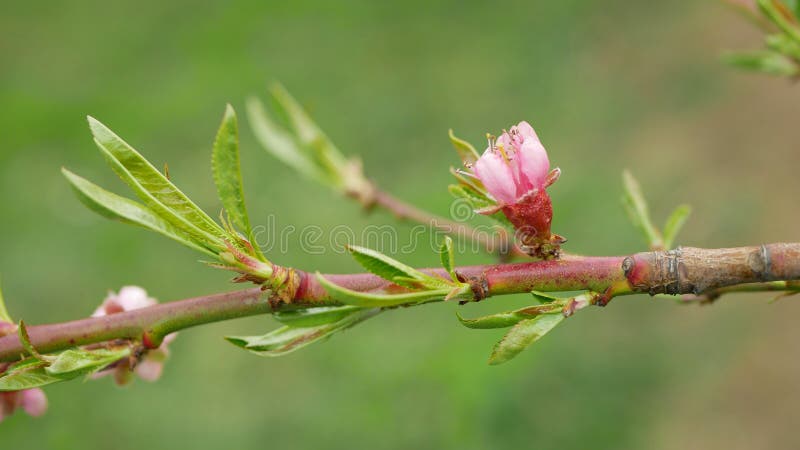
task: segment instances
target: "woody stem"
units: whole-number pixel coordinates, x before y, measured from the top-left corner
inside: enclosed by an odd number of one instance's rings
[[[800,280],[800,243],[780,243],[757,246],[722,249],[681,248],[671,251],[642,252],[630,256],[590,257],[575,257],[570,259],[507,264],[468,266],[456,269],[459,276],[471,284],[475,301],[492,296],[537,291],[569,291],[586,290],[601,293],[596,302],[603,306],[614,296],[638,293],[701,294],[720,291],[737,286],[736,290],[775,290],[777,285],[769,282]],[[52,324],[26,327],[32,343],[41,353],[50,353],[73,347],[117,339],[141,340],[146,347],[156,348],[166,334],[198,325],[290,309],[341,304],[332,298],[312,274],[295,270],[300,281],[291,296],[280,298],[270,295],[260,287],[187,299],[105,316]],[[372,274],[325,275],[332,282],[355,291],[379,291],[391,284]],[[16,334],[0,337],[0,362],[18,360],[25,352]],[[422,269],[431,274],[447,276],[443,269]],[[786,283],[787,290],[795,290],[797,283]]]

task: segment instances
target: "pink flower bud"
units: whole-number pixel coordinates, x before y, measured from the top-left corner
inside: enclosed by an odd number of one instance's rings
[[[158,303],[156,299],[148,297],[147,293],[143,288],[136,286],[124,286],[118,293],[110,292],[103,302],[92,315],[92,317],[100,317],[108,315],[142,308],[152,306]],[[146,381],[156,381],[163,371],[164,362],[169,353],[167,345],[175,339],[177,333],[166,335],[158,349],[148,350],[136,364],[134,371],[139,377]],[[107,375],[113,374],[115,381],[118,385],[127,384],[131,378],[131,364],[127,364],[127,361],[120,361],[112,367],[94,374],[92,378],[98,378]]]
[[[119,294],[112,292],[109,293],[101,305],[95,311],[91,317],[100,317],[111,314],[138,309],[158,304],[157,300],[148,297],[146,292],[143,288],[136,286],[126,286],[120,289]]]
[[[534,190],[538,189],[543,190],[550,168],[548,156],[537,135],[529,123],[522,121],[493,141],[483,154],[474,164],[475,175],[479,178],[489,193],[503,206],[513,204]]]
[[[559,245],[563,242],[563,238],[551,234],[552,205],[546,188],[555,181],[560,173],[557,169],[551,172],[549,158],[534,129],[528,122],[522,121],[495,140],[490,139],[490,144],[483,154],[473,165],[473,175],[479,179],[486,191],[497,203],[496,207],[477,211],[484,214],[493,214],[500,210],[515,227],[522,242],[531,255],[548,258],[557,255]]]
[[[38,388],[23,390],[21,393],[22,400],[21,401],[21,406],[27,414],[33,417],[40,417],[46,412],[48,405],[46,396],[43,390]]]
[[[19,391],[0,392],[0,423],[4,419],[12,414],[19,408],[23,410],[29,415],[33,417],[40,417],[47,411],[47,399],[45,393],[38,388]]]

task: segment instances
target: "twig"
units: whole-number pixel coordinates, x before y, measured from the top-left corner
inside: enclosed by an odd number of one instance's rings
[[[576,257],[565,260],[542,261],[508,264],[469,266],[456,269],[458,276],[471,283],[476,302],[491,296],[537,291],[567,291],[586,290],[603,293],[592,301],[603,306],[613,297],[638,293],[700,294],[718,292],[773,290],[783,285],[768,282],[800,280],[800,243],[721,249],[681,248],[670,251],[645,252],[626,257]],[[72,347],[117,339],[140,340],[147,348],[156,348],[167,334],[183,329],[208,323],[290,309],[337,304],[312,274],[295,270],[300,282],[286,301],[271,294],[260,287],[178,301],[106,316],[53,324],[27,327],[31,342],[40,352],[49,353]],[[346,274],[342,275],[326,275],[327,279],[346,288],[363,292],[376,291],[389,287],[391,283],[371,274]],[[0,361],[15,361],[25,352],[15,333],[0,338]],[[427,273],[447,276],[443,269],[426,269]],[[797,288],[796,282],[782,286]]]

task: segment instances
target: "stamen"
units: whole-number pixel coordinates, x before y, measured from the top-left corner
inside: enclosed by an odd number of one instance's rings
[[[506,152],[503,144],[500,144],[497,148],[507,164],[510,164],[510,159],[507,153]]]
[[[496,148],[496,137],[492,135],[489,133],[487,133],[486,136],[488,142],[488,146],[490,150],[494,151]]]

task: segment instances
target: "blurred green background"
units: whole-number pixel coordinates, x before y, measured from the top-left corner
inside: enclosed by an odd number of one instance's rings
[[[696,209],[679,242],[685,245],[727,246],[796,240],[800,127],[795,124],[800,91],[785,80],[741,73],[718,63],[722,49],[758,47],[761,38],[745,21],[718,2],[531,0],[512,2],[324,2],[5,2],[0,20],[0,273],[11,314],[34,324],[88,316],[109,290],[136,283],[163,301],[233,289],[229,275],[195,263],[198,255],[158,236],[98,218],[78,203],[58,171],[62,165],[120,192],[125,192],[91,142],[84,115],[97,116],[159,165],[168,161],[173,180],[210,212],[219,210],[209,169],[210,147],[226,101],[244,116],[243,99],[249,94],[264,94],[268,80],[281,80],[308,108],[345,154],[361,154],[368,173],[396,195],[446,215],[450,203],[447,168],[457,160],[445,136],[449,127],[478,144],[484,134],[525,118],[533,123],[564,176],[552,190],[556,212],[554,231],[569,237],[568,250],[590,254],[622,254],[643,249],[620,208],[620,171],[628,166],[639,178],[660,221],[677,202],[691,202]],[[639,295],[581,313],[509,364],[490,368],[484,361],[501,332],[468,330],[456,322],[453,305],[441,304],[386,314],[325,342],[284,358],[264,359],[239,351],[220,339],[225,334],[260,334],[275,326],[271,318],[258,317],[181,332],[161,382],[117,389],[110,380],[55,385],[47,389],[52,409],[40,420],[18,414],[0,425],[0,447],[5,449],[282,448],[708,448],[798,448],[800,358],[797,351],[799,303],[788,300],[769,305],[767,295],[730,296],[710,307],[688,307]],[[257,146],[244,122],[242,132],[244,174],[253,222],[263,224],[274,213],[279,227],[317,224],[328,230],[339,224],[394,223],[387,213],[365,216],[356,205],[291,173]],[[341,254],[308,255],[296,250],[273,258],[282,264],[334,272],[358,271],[356,264]],[[523,305],[525,295],[463,307],[466,316]],[[424,266],[436,264],[437,256],[425,248],[404,260]],[[463,255],[461,263],[489,261],[478,255]]]

